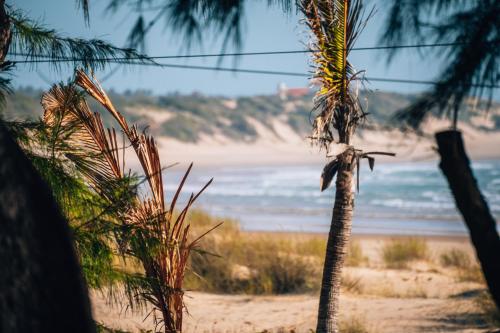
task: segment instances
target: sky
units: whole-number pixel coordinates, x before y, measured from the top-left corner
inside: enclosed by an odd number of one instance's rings
[[[103,82],[104,88],[119,91],[143,89],[152,91],[155,95],[177,92],[185,94],[197,92],[209,95],[237,96],[275,93],[279,83],[283,82],[289,87],[305,87],[309,85],[308,78],[274,75],[231,73],[182,69],[166,69],[138,66],[116,69],[113,64],[108,70],[97,73],[97,78],[107,78]],[[100,38],[119,46],[125,45],[126,38],[136,17],[135,13],[124,10],[114,15],[105,12],[105,8],[110,0],[91,0],[90,27],[86,26],[81,12],[76,5],[76,1],[66,0],[10,0],[9,3],[48,28],[55,29],[66,36],[89,38]],[[247,16],[244,24],[243,45],[242,52],[303,50],[308,39],[306,27],[300,21],[300,15],[294,14],[286,15],[278,8],[268,8],[265,1],[248,0],[245,8]],[[366,77],[375,77],[420,80],[434,80],[439,74],[439,60],[435,57],[422,58],[415,50],[410,49],[402,51],[391,65],[387,65],[384,51],[352,51],[350,60],[357,70],[366,70]],[[203,37],[203,45],[196,45],[187,51],[183,40],[164,27],[162,22],[151,31],[147,41],[146,51],[149,56],[206,53],[217,53],[221,51],[220,42],[206,32]],[[237,68],[307,73],[311,70],[308,54],[303,54],[280,55],[243,56],[238,59]],[[56,73],[43,64],[35,68],[20,64],[16,68],[13,80],[14,86],[32,86],[45,89],[52,83],[68,79],[72,73],[70,68]],[[366,47],[379,45],[378,40],[387,10],[384,0],[372,2],[378,11],[369,22],[357,42],[355,47]],[[430,86],[410,84],[370,82],[367,87],[372,90],[392,91],[403,93],[422,92]],[[216,66],[217,58],[204,59],[172,59],[159,61],[165,63],[188,65]],[[226,58],[221,66],[232,67],[234,58]],[[233,47],[227,52],[236,51]],[[113,69],[115,74],[108,75]]]

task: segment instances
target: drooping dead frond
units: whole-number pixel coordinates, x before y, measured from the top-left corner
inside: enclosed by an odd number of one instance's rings
[[[133,147],[144,171],[146,178],[149,184],[155,201],[161,210],[165,209],[164,200],[163,187],[162,172],[156,144],[154,138],[143,133],[139,134],[136,126],[129,126],[124,116],[118,112],[105,92],[100,85],[95,79],[91,79],[85,72],[79,69],[76,73],[75,83],[84,89],[90,95],[111,113],[111,114],[117,121]]]
[[[305,17],[305,22],[311,32],[312,38],[311,49],[315,50],[313,54],[314,73],[313,78],[321,82],[321,87],[314,100],[314,110],[318,113],[313,124],[312,140],[328,149],[330,144],[335,141],[348,144],[354,130],[364,115],[351,84],[354,80],[358,80],[360,73],[355,70],[348,60],[348,55],[365,23],[363,19],[363,7],[360,0],[299,0],[299,7]],[[337,130],[338,140],[334,139],[333,130]]]
[[[98,80],[92,80],[82,69],[77,69],[75,75],[75,83],[82,88],[97,101],[110,112],[113,117],[114,117],[125,132],[128,132],[129,130],[128,124],[126,120],[114,107],[111,101],[105,92],[97,81]]]

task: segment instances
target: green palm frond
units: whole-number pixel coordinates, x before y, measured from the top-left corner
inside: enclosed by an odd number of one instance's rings
[[[77,0],[77,2],[78,6],[82,9],[84,17],[86,23],[89,24],[90,20],[89,11],[89,0]]]
[[[184,44],[188,48],[193,41],[201,43],[207,37],[201,33],[207,31],[213,32],[214,36],[222,38],[223,49],[231,43],[237,47],[241,47],[242,37],[242,23],[245,17],[245,0],[225,0],[221,1],[205,0],[110,0],[107,9],[110,13],[115,13],[126,6],[131,12],[138,13],[137,18],[129,35],[129,44],[132,48],[144,45],[147,34],[153,26],[162,21],[176,33],[180,35]],[[286,13],[290,13],[297,0],[265,0],[268,6],[279,7]],[[150,20],[146,19],[145,12],[153,12],[154,16]]]
[[[395,119],[414,128],[418,128],[428,115],[433,114],[440,116],[445,115],[453,118],[455,126],[462,105],[469,97],[480,98],[487,97],[486,110],[491,104],[494,90],[500,81],[500,3],[494,0],[480,1],[452,0],[410,0],[404,1],[392,0],[387,21],[381,41],[386,44],[392,45],[410,43],[452,43],[447,48],[424,49],[420,52],[423,58],[433,54],[443,59],[442,71],[437,76],[438,83],[430,90],[423,94],[410,105],[397,113]],[[388,61],[392,60],[398,50],[394,48],[388,54]]]
[[[12,39],[10,51],[25,54],[28,60],[43,60],[48,62],[54,70],[58,70],[64,65],[68,65],[72,67],[76,67],[80,66],[92,70],[102,69],[107,65],[110,60],[114,60],[119,61],[124,58],[123,64],[131,61],[148,62],[153,62],[145,56],[138,53],[133,49],[116,47],[102,40],[96,39],[87,40],[83,39],[64,37],[59,34],[54,30],[48,29],[28,18],[19,11],[9,13],[12,26]],[[32,66],[36,66],[35,62]]]
[[[312,138],[327,148],[334,140],[333,129],[338,132],[338,142],[347,143],[363,114],[358,102],[356,93],[351,87],[353,80],[359,79],[358,74],[348,60],[349,54],[356,40],[366,21],[363,17],[364,11],[361,1],[357,0],[352,1],[344,0],[302,0],[298,5],[305,17],[305,22],[311,32],[312,38],[310,48],[316,50],[313,54],[314,73],[312,77],[321,83],[321,87],[316,96],[314,109],[318,114],[315,120]],[[372,15],[373,9],[368,16]]]

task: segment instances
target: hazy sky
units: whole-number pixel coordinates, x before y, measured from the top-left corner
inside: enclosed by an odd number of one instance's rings
[[[308,78],[249,74],[241,74],[181,69],[163,69],[136,66],[118,70],[103,83],[105,89],[113,88],[119,91],[130,89],[148,89],[157,94],[177,91],[183,93],[189,93],[196,91],[212,95],[243,95],[266,94],[275,92],[279,81],[291,87],[308,86]],[[91,28],[86,27],[81,13],[76,8],[76,1],[68,0],[13,0],[9,2],[46,26],[55,29],[69,37],[100,38],[120,46],[124,45],[129,29],[135,20],[136,16],[125,11],[116,15],[106,14],[104,9],[109,0],[91,1]],[[304,44],[307,40],[306,27],[299,22],[301,16],[295,15],[286,16],[277,8],[268,8],[265,1],[247,0],[243,52],[294,50],[304,49]],[[352,51],[351,61],[358,70],[366,69],[366,76],[422,80],[432,80],[437,76],[438,61],[435,57],[423,59],[413,50],[404,50],[391,66],[387,66],[382,51]],[[308,56],[304,54],[288,55],[246,56],[239,59],[238,68],[257,69],[307,73],[309,69]],[[44,88],[48,87],[49,83],[68,79],[70,70],[54,73],[44,66],[34,69],[24,65],[18,65],[13,82],[15,86],[31,85]],[[163,21],[150,33],[146,50],[149,55],[174,55],[182,52],[183,41],[164,30]],[[377,1],[377,13],[370,21],[355,46],[377,46],[379,33],[386,12],[385,1]],[[369,88],[376,90],[395,91],[405,93],[421,91],[428,86],[404,84],[371,82]],[[203,46],[191,48],[188,53],[216,53],[220,51],[220,44],[214,43],[212,37],[207,35]],[[204,59],[161,60],[161,62],[178,64],[212,66],[216,65],[217,59],[208,58]],[[222,66],[229,67],[233,66],[233,59],[228,57]],[[105,77],[110,70],[98,73],[98,77]]]

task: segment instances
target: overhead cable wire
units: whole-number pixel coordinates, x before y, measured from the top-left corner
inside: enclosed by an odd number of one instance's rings
[[[285,50],[283,51],[272,51],[250,52],[220,53],[193,54],[181,55],[168,55],[148,56],[146,60],[165,59],[199,58],[236,56],[248,56],[271,55],[296,54],[320,52],[317,50]],[[398,45],[375,46],[367,47],[355,47],[349,50],[351,51],[360,51],[381,50],[392,49],[415,48],[444,47],[463,45],[463,43],[434,43],[430,44],[420,44]],[[83,59],[64,57],[54,59],[49,55],[37,55],[36,57],[28,53],[9,53],[9,55],[39,58],[51,58],[49,59],[38,59],[12,60],[16,63],[25,63],[64,62],[83,61]],[[137,58],[129,57],[119,57],[117,58],[102,58],[98,60],[105,61],[118,62],[131,60],[135,60]]]

